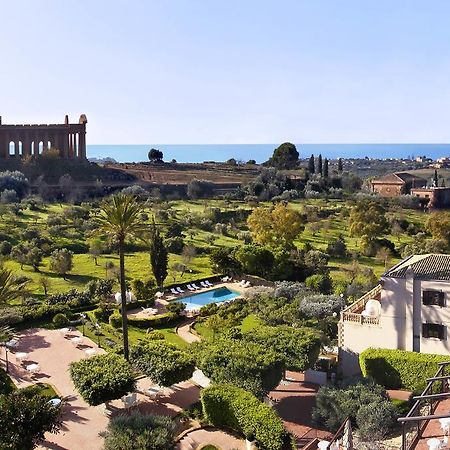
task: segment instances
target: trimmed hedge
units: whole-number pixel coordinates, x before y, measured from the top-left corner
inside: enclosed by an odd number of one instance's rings
[[[359,357],[359,361],[362,373],[365,376],[373,378],[377,383],[382,385],[389,389],[405,388],[414,392],[422,392],[426,385],[426,379],[434,376],[438,368],[438,362],[448,361],[450,357],[443,355],[438,355],[412,352],[408,351],[369,348],[361,353]]]
[[[168,326],[173,324],[180,319],[180,315],[171,311],[167,313],[163,314],[157,316],[145,318],[133,317],[128,317],[128,325],[133,326],[140,328],[151,328],[164,326]]]
[[[201,391],[201,398],[203,413],[207,421],[213,425],[219,427],[228,427],[248,437],[254,436],[259,443],[259,447],[263,450],[280,450],[289,438],[288,434],[284,428],[281,420],[273,409],[267,405],[261,402],[252,394],[240,388],[226,384],[216,384]]]

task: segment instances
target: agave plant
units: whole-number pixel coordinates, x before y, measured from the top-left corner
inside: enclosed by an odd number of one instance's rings
[[[23,294],[26,282],[24,281],[18,281],[13,275],[11,271],[3,267],[0,267],[0,305],[1,303],[5,304],[20,297]]]

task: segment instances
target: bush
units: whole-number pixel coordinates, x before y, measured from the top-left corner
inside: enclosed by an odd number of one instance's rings
[[[305,285],[309,288],[319,292],[323,294],[329,294],[332,289],[332,282],[330,277],[328,273],[324,274],[318,274],[309,276],[305,281]]]
[[[134,390],[135,382],[131,367],[125,359],[118,355],[110,353],[110,354],[95,356],[91,358],[70,363],[70,374],[73,382],[76,388],[83,398],[89,405],[93,406],[119,398]]]
[[[143,340],[131,349],[131,358],[135,366],[149,377],[153,381],[159,385],[164,386],[169,386],[186,380],[192,377],[195,366],[192,357],[185,351],[180,349],[174,345],[160,340],[150,341],[152,340]]]
[[[175,429],[175,424],[169,417],[144,414],[136,411],[128,415],[119,415],[111,419],[107,426],[107,430],[101,434],[105,438],[104,445],[104,450],[115,450],[119,449],[128,450],[169,450],[174,447]]]
[[[395,406],[389,401],[380,401],[361,406],[356,416],[356,419],[360,435],[362,439],[371,442],[384,439],[392,429],[396,421],[397,415]]]
[[[55,328],[62,328],[68,325],[69,323],[69,321],[65,314],[61,313],[58,313],[53,317],[52,322]]]
[[[66,304],[46,305],[42,304],[42,305],[23,308],[22,310],[23,316],[23,321],[26,322],[46,320],[52,319],[54,315],[58,313],[62,313],[66,315],[70,314],[70,307]]]
[[[258,442],[261,449],[270,450],[278,450],[282,448],[287,439],[287,434],[284,428],[281,420],[273,409],[261,402],[253,395],[240,388],[234,386],[223,384],[218,384],[204,389],[201,393],[201,399],[204,416],[209,423],[220,428],[224,427],[228,427],[248,437],[253,435]]]
[[[357,423],[357,416],[363,406],[371,405],[375,408],[374,404],[384,403],[389,404],[395,412],[395,408],[390,402],[385,390],[382,386],[375,384],[369,380],[353,380],[350,384],[339,387],[321,387],[318,392],[316,398],[316,405],[313,410],[312,415],[313,421],[317,424],[325,427],[329,430],[335,432],[345,420],[349,417],[355,426]],[[386,427],[393,427],[395,420],[395,413],[389,417],[394,417],[394,420],[379,425]],[[375,418],[372,424],[367,428],[373,432],[376,426]],[[389,406],[383,405],[381,408],[389,409]],[[362,423],[362,415],[360,414],[360,423]]]
[[[122,317],[120,313],[116,310],[110,315],[108,320],[110,325],[114,328],[116,329],[120,329],[122,326]],[[128,322],[130,322],[130,318],[129,317]]]
[[[144,329],[158,327],[168,326],[172,325],[179,320],[180,315],[172,311],[167,313],[163,314],[157,316],[145,318],[135,317],[129,317],[128,320],[129,325]]]
[[[176,313],[177,314],[181,314],[182,310],[183,312],[186,306],[183,302],[177,301],[173,302],[171,302],[166,305],[166,307],[167,311]]]
[[[361,353],[359,358],[361,370],[364,376],[371,377],[378,383],[389,389],[397,389],[402,388],[410,390],[417,393],[422,392],[426,385],[426,379],[434,376],[438,369],[438,362],[448,361],[448,356],[412,352],[400,350],[377,349],[369,348]]]
[[[23,316],[21,313],[19,308],[11,307],[4,307],[0,309],[0,327],[3,326],[9,326],[14,325],[19,323],[23,320]]]

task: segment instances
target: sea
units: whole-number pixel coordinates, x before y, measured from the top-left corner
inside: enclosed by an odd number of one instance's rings
[[[258,163],[264,162],[272,155],[273,150],[280,144],[147,144],[145,145],[87,145],[87,151],[88,157],[101,159],[109,157],[119,162],[139,162],[148,160],[148,152],[151,148],[155,148],[163,152],[165,161],[189,162],[196,163],[207,161],[223,162],[231,158],[241,161],[247,161],[253,158]],[[295,144],[300,154],[300,158],[307,158],[312,154],[317,155],[321,154],[325,158],[331,159],[344,158],[375,158],[379,159],[404,158],[412,158],[420,156],[425,156],[433,159],[450,156],[450,144],[341,144]]]

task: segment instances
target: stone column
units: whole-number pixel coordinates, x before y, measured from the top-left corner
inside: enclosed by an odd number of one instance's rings
[[[68,135],[65,131],[64,133],[61,137],[62,147],[62,155],[64,159],[68,159],[69,155]]]
[[[16,158],[20,158],[19,147],[19,142],[20,142],[18,138],[16,136],[14,140],[15,150],[15,156]]]
[[[86,159],[86,133],[84,132],[80,132],[79,135],[79,159],[84,160]]]

